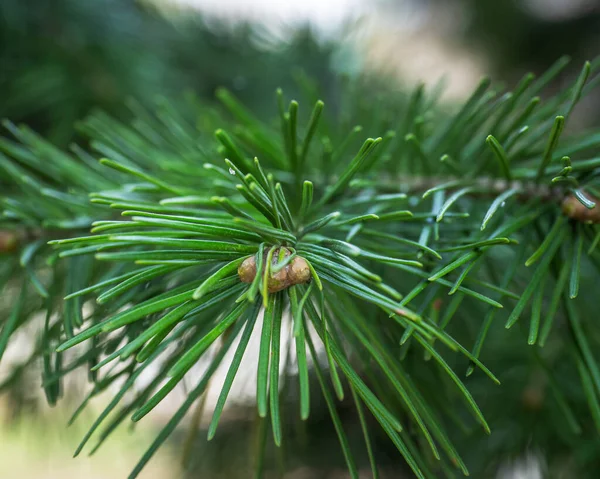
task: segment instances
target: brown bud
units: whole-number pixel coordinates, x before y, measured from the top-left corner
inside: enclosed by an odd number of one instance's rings
[[[288,275],[288,270],[290,266],[288,263],[288,265],[276,273],[271,272],[268,278],[267,283],[268,292],[272,293],[280,291],[286,288],[291,285]],[[272,265],[277,263],[277,259],[274,253]]]
[[[255,256],[252,256],[243,261],[243,262],[238,268],[238,274],[241,281],[245,283],[251,283],[254,279],[256,275],[256,260]]]
[[[295,256],[288,267],[288,277],[292,284],[300,284],[308,282],[311,278],[311,272],[307,262],[303,257]]]
[[[13,231],[0,231],[0,253],[10,253],[14,252],[17,248],[19,242],[17,233]]]
[[[588,193],[584,194],[590,201],[595,202],[597,206],[595,208],[589,209],[585,206],[572,194],[570,194],[564,198],[561,206],[564,214],[571,219],[582,222],[587,223],[600,224],[600,201]]]
[[[311,273],[307,262],[303,257],[295,256],[287,265],[276,273],[270,272],[267,282],[267,289],[269,293],[277,292],[294,285],[308,282],[311,278]],[[257,271],[256,262],[256,255],[246,259],[238,268],[238,275],[241,281],[247,283],[251,283],[256,276]],[[291,251],[286,248],[278,248],[273,251],[271,266],[276,265],[279,261],[280,253],[283,253],[284,258],[291,256]],[[267,252],[263,256],[263,261],[266,262]]]
[[[522,402],[523,406],[527,409],[536,411],[542,408],[545,398],[545,394],[543,388],[539,386],[529,386],[525,388],[522,394]]]

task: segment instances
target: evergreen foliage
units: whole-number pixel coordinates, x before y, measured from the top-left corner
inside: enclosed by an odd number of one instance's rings
[[[377,452],[370,443],[374,428],[382,429],[417,478],[484,470],[487,455],[478,446],[490,432],[502,440],[488,443],[490,452],[510,445],[521,451],[530,438],[515,437],[512,430],[524,411],[511,411],[515,374],[541,378],[553,400],[540,406],[536,378],[526,398],[529,413],[538,417],[551,450],[575,450],[578,470],[591,471],[597,465],[600,425],[600,373],[593,345],[598,335],[593,296],[600,265],[597,209],[600,132],[567,136],[564,128],[578,100],[597,85],[599,61],[585,64],[575,85],[543,100],[544,88],[568,65],[562,58],[542,77],[525,76],[511,92],[496,88],[485,78],[462,107],[450,113],[437,104],[437,93],[419,86],[407,97],[370,78],[347,82],[324,104],[307,82],[302,107],[279,90],[272,100],[274,121],[261,121],[225,88],[216,93],[223,107],[214,108],[191,96],[181,105],[161,100],[153,111],[131,102],[133,121],[124,122],[97,111],[77,125],[89,144],[61,151],[26,127],[4,122],[10,136],[0,139],[2,198],[0,281],[9,304],[0,324],[0,359],[11,337],[42,312],[45,318],[36,349],[21,369],[41,358],[44,390],[51,405],[59,399],[63,377],[80,366],[88,369],[91,388],[74,418],[91,398],[117,383],[121,388],[81,442],[76,455],[95,437],[94,451],[125,419],[140,420],[157,406],[189,373],[195,385],[129,477],[135,477],[203,393],[228,350],[236,350],[207,434],[212,439],[253,330],[261,335],[256,392],[258,416],[270,419],[270,434],[278,447],[283,441],[279,371],[296,362],[300,418],[308,418],[313,397],[321,394],[330,412],[351,478],[358,477],[358,467],[335,404],[346,397],[354,401],[374,477],[378,477]],[[144,373],[153,377],[131,395],[136,380]],[[199,376],[193,368],[201,359],[209,364]],[[315,373],[318,390],[308,380]]]

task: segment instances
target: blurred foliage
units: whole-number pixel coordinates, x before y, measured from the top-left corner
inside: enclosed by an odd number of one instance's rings
[[[600,1],[574,2],[570,5],[570,0],[554,1],[547,1],[547,12],[558,11],[555,15],[542,16],[524,0],[483,1],[479,0],[428,0],[433,9],[437,6],[446,7],[453,3],[464,9],[464,16],[461,20],[460,28],[466,40],[470,44],[483,49],[495,75],[505,78],[513,78],[526,70],[532,70],[537,73],[543,71],[556,60],[557,56],[567,54],[578,62],[582,62],[598,53],[597,45],[600,38]],[[585,2],[584,6],[577,5]],[[543,1],[536,2],[543,5]]]
[[[153,7],[135,0],[101,0],[91,1],[69,0],[3,0],[0,4],[0,115],[16,122],[24,122],[62,146],[72,139],[74,122],[88,113],[93,106],[121,117],[129,115],[124,100],[131,96],[147,101],[158,95],[172,96],[182,90],[191,90],[205,98],[213,98],[216,88],[223,86],[232,90],[259,114],[264,107],[262,99],[280,86],[294,94],[298,83],[292,80],[299,66],[318,84],[322,93],[333,89],[331,70],[334,45],[318,41],[308,26],[291,31],[285,39],[277,38],[261,27],[247,24],[232,26],[212,21],[209,26],[197,12],[172,10],[164,14]]]

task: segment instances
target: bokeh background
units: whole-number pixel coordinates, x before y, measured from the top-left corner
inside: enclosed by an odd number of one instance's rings
[[[210,103],[218,87],[225,86],[260,116],[267,117],[275,111],[274,90],[280,86],[291,96],[317,91],[327,101],[334,102],[346,76],[379,75],[399,90],[410,90],[419,82],[443,86],[442,100],[450,106],[465,98],[485,73],[511,86],[526,72],[541,73],[560,56],[567,53],[578,64],[600,53],[600,0],[299,0],[291,1],[247,0],[0,0],[0,117],[27,124],[63,148],[78,140],[77,121],[98,108],[126,121],[130,113],[131,99],[148,104],[166,99],[175,105],[189,101],[192,93]],[[186,392],[178,391],[130,435],[128,429],[119,430],[94,456],[70,459],[73,451],[110,393],[92,403],[69,429],[65,424],[85,393],[85,374],[75,372],[66,387],[64,401],[51,410],[44,404],[37,370],[20,366],[31,345],[31,331],[24,330],[9,349],[0,367],[0,478],[36,479],[125,477]],[[234,404],[227,409],[224,424],[213,443],[207,446],[202,432],[195,434],[194,421],[204,426],[204,418],[190,418],[142,473],[142,478],[251,478],[249,469],[255,425],[251,400],[254,381],[250,370],[236,386]],[[307,453],[287,467],[286,479],[347,477],[327,413],[316,408],[305,430],[292,429],[291,434],[302,434]],[[532,449],[496,468],[498,478],[521,477],[529,479],[544,478],[543,459]],[[591,96],[570,125],[576,129],[600,124],[600,98]],[[389,449],[389,459],[383,461],[384,477],[404,477],[394,464],[394,452]],[[206,399],[208,411],[220,388],[219,376]],[[557,79],[555,90],[571,81],[576,68]],[[359,426],[347,418],[349,431]],[[269,459],[277,463],[276,453]]]

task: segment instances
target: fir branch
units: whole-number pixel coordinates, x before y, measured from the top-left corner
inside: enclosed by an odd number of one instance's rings
[[[0,284],[16,280],[22,287],[0,328],[0,357],[12,335],[39,311],[47,312],[43,334],[44,382],[49,400],[56,401],[56,385],[72,368],[84,363],[92,370],[92,398],[123,374],[128,379],[82,441],[79,451],[149,365],[157,364],[152,382],[113,418],[99,443],[131,412],[136,422],[159,404],[203,358],[210,358],[206,372],[131,474],[135,477],[207,386],[214,371],[238,334],[242,336],[208,432],[212,438],[259,313],[263,312],[256,395],[259,417],[270,415],[276,446],[285,441],[278,385],[284,319],[291,314],[299,371],[301,419],[309,417],[309,372],[315,372],[351,473],[357,475],[356,464],[322,366],[328,365],[333,388],[339,399],[350,387],[372,465],[378,453],[370,444],[363,407],[369,411],[417,477],[428,477],[451,462],[466,474],[467,468],[450,439],[448,421],[456,419],[452,408],[439,407],[439,385],[448,385],[448,401],[468,408],[473,418],[457,420],[467,429],[474,420],[491,431],[474,395],[455,371],[462,360],[498,384],[497,378],[480,360],[494,317],[506,310],[506,328],[515,325],[532,302],[528,344],[550,342],[554,317],[560,309],[572,333],[558,347],[581,352],[576,363],[592,416],[598,412],[597,364],[585,331],[594,326],[579,311],[586,294],[585,274],[599,272],[596,217],[599,159],[590,156],[600,144],[599,134],[580,139],[563,138],[561,132],[593,69],[588,63],[574,86],[532,110],[530,106],[549,77],[525,78],[513,92],[498,98],[486,79],[453,117],[442,116],[420,87],[405,106],[404,120],[393,135],[380,130],[379,113],[398,100],[391,92],[369,103],[373,123],[362,126],[376,137],[357,144],[357,127],[350,131],[318,101],[310,113],[293,100],[287,109],[279,93],[280,129],[253,117],[227,90],[217,93],[234,120],[217,113],[218,124],[204,125],[198,142],[187,121],[168,103],[160,103],[154,116],[144,111],[128,126],[96,112],[79,125],[90,138],[92,152],[72,155],[55,149],[25,128],[6,125],[19,142],[4,142],[0,165],[10,189],[2,202]],[[367,120],[360,98],[344,98],[344,115]],[[62,353],[80,344],[87,350],[66,367],[60,364]],[[406,358],[419,353],[421,374],[413,374]],[[475,343],[460,330],[472,327],[473,315],[479,330]],[[548,320],[540,324],[547,291],[551,291]],[[91,298],[97,303],[87,318],[82,312],[82,303]],[[41,274],[49,265],[54,269],[51,284]],[[105,170],[88,164],[92,155],[98,156]],[[420,447],[405,430],[414,426]],[[323,347],[327,361],[322,364],[316,347]],[[60,322],[50,319],[51,311],[61,311]],[[109,363],[118,365],[115,373],[105,372]],[[211,357],[213,343],[224,345]],[[438,174],[449,166],[456,175]],[[309,371],[306,346],[314,362]]]

